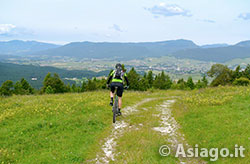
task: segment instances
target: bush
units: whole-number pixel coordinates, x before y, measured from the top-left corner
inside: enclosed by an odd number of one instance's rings
[[[241,77],[237,79],[233,82],[233,85],[244,86],[246,86],[250,84],[250,80],[249,79],[244,77]]]
[[[86,90],[88,91],[92,91],[97,90],[96,81],[96,79],[91,80],[90,78],[87,83]]]
[[[14,93],[17,94],[23,95],[28,94],[34,94],[34,90],[28,82],[23,78],[21,80],[16,82],[14,86]]]
[[[13,93],[14,88],[13,87],[13,82],[9,80],[5,81],[2,85],[0,89],[0,95],[5,96],[11,96]]]
[[[190,88],[192,91],[195,87],[195,85],[192,79],[192,77],[189,77],[186,84],[188,88]]]
[[[153,87],[157,89],[170,89],[172,84],[172,81],[168,75],[165,75],[164,71],[161,72],[161,73],[156,76],[154,81],[153,82]]]
[[[47,87],[49,86],[53,89],[54,93],[63,93],[67,91],[66,87],[63,82],[58,75],[58,74],[55,73],[53,77],[51,74],[52,73],[48,73],[44,79],[42,91],[45,92],[46,92]]]
[[[136,90],[140,89],[139,88],[140,75],[136,72],[134,68],[133,68],[128,72],[127,77],[130,84],[130,88],[128,89]]]
[[[214,64],[208,72],[207,71],[208,76],[213,77],[214,77],[216,78],[212,81],[211,86],[220,86],[220,85],[222,86],[227,85],[232,83],[233,75],[231,74],[233,74],[232,70],[230,70],[227,66],[220,64]]]

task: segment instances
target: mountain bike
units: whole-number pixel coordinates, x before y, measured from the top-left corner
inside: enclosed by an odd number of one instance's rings
[[[113,107],[112,105],[113,119],[113,123],[117,122],[116,121],[116,117],[119,116],[118,101],[117,91],[118,87],[116,85],[115,87],[114,98]],[[125,86],[124,89],[128,89],[128,86]]]

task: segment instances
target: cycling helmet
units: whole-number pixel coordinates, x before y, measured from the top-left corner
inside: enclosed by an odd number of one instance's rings
[[[122,68],[122,65],[119,63],[117,63],[115,67],[117,69],[118,68]]]

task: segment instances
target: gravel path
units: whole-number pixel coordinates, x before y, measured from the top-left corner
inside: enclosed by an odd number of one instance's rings
[[[163,135],[167,135],[167,141],[172,145],[168,145],[170,148],[172,152],[176,152],[178,143],[179,144],[183,144],[184,147],[190,147],[186,141],[185,138],[184,134],[180,133],[179,129],[180,127],[180,126],[172,115],[171,105],[176,101],[174,100],[168,100],[163,103],[164,104],[159,105],[159,109],[161,112],[160,116],[161,120],[160,127],[156,127],[152,128],[156,131],[158,131]],[[205,164],[207,163],[198,158],[185,158],[179,157],[180,163],[181,164]]]
[[[171,144],[169,145],[168,145],[171,149],[172,152],[177,149],[177,144],[182,144],[186,146],[186,147],[190,147],[186,141],[184,135],[180,133],[179,128],[180,127],[172,115],[171,105],[176,101],[174,100],[167,100],[162,104],[158,106],[161,113],[161,114],[155,116],[160,118],[160,125],[159,127],[155,127],[152,129],[161,133],[161,135],[165,136],[166,134],[167,141]],[[113,128],[110,135],[106,138],[103,140],[105,141],[101,148],[102,149],[101,153],[98,153],[95,159],[88,161],[91,163],[102,164],[106,164],[112,161],[115,161],[115,157],[120,153],[116,153],[117,139],[122,136],[124,132],[130,128],[128,123],[122,120],[121,121],[116,121],[115,125],[113,123]],[[127,117],[128,115],[132,114],[137,111],[137,107],[147,102],[157,99],[158,98],[147,98],[149,99],[145,99],[133,106],[124,108],[122,111],[123,113],[123,117]],[[179,157],[180,164],[205,164],[207,163],[198,158],[185,158]]]
[[[111,133],[106,139],[105,137],[105,142],[102,146],[102,154],[98,154],[96,158],[94,159],[95,163],[100,164],[106,163],[105,164],[115,160],[116,153],[115,155],[115,148],[117,144],[116,140],[121,136],[122,136],[124,132],[126,127],[128,127],[128,123],[127,123],[123,121],[117,121],[115,122],[117,123],[113,124],[113,128]],[[147,98],[134,105],[130,107],[127,107],[123,109],[122,110],[123,117],[125,117],[137,111],[137,107],[149,101],[155,100],[157,98]]]

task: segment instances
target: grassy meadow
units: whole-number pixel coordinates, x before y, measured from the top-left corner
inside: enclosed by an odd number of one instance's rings
[[[224,164],[246,164],[250,162],[250,100],[250,87],[220,87],[218,88],[210,88],[197,91],[192,91],[182,95],[175,104],[173,108],[174,110],[174,115],[178,122],[180,123],[182,132],[184,133],[189,144],[193,146],[197,143],[201,149],[203,147],[208,148],[229,148],[233,153],[235,144],[241,145],[246,149],[244,153],[245,158],[220,158],[215,162],[211,162],[209,163]],[[204,159],[208,161],[210,159]]]
[[[0,163],[86,163],[97,156],[95,155],[101,152],[101,147],[104,142],[103,139],[109,135],[113,127],[111,107],[108,105],[109,101],[109,91],[102,91],[48,95],[16,96],[4,98],[0,98]],[[177,99],[176,103],[172,107],[174,117],[181,126],[181,132],[185,135],[187,142],[191,145],[199,144],[200,147],[210,148],[213,147],[226,147],[233,149],[235,144],[242,145],[247,149],[245,158],[219,158],[218,161],[212,163],[232,164],[236,163],[245,164],[250,161],[250,155],[249,151],[250,145],[250,87],[219,87],[190,91],[161,91],[153,90],[146,92],[141,92],[125,91],[123,99],[123,108],[127,106],[131,106],[146,98],[157,98],[137,106],[138,111],[126,116],[119,117],[118,120],[123,120],[131,126],[136,128],[128,129],[117,141],[117,146],[116,151],[119,152],[114,163],[124,163],[124,159],[128,163],[176,163],[179,161],[172,155],[169,157],[161,157],[158,152],[160,145],[166,144],[166,137],[151,129],[160,125],[159,118],[154,116],[159,114],[158,105],[169,99]],[[202,159],[208,161],[210,159]]]
[[[98,92],[90,92],[79,94],[64,94],[50,95],[28,96],[15,96],[7,98],[1,98],[0,103],[0,161],[3,163],[34,163],[35,160],[38,163],[78,163],[83,161],[90,151],[96,144],[103,133],[111,128],[112,122],[112,114],[111,109],[108,105],[109,102],[108,91],[100,91]],[[131,105],[142,98],[143,93],[134,92],[127,94],[125,92],[124,104]]]

